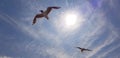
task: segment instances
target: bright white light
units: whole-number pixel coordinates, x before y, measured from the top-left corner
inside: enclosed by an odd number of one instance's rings
[[[82,25],[83,19],[81,13],[80,15],[80,11],[78,14],[78,12],[74,10],[75,11],[71,10],[72,11],[68,10],[66,11],[64,11],[64,12],[60,14],[59,20],[56,20],[55,24],[58,30],[58,31],[61,30],[60,32],[67,32],[72,31],[70,32],[74,31]]]
[[[75,25],[76,22],[77,24],[77,15],[75,14],[66,14],[65,19],[65,23],[67,26],[71,26]]]

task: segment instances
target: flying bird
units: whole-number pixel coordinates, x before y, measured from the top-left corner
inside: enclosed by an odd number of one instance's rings
[[[75,47],[81,50],[81,52],[86,51],[93,51],[88,49],[77,47]]]
[[[48,7],[45,11],[41,10],[40,9],[41,14],[39,14],[35,15],[34,19],[33,20],[33,24],[32,25],[36,23],[37,20],[35,19],[44,17],[48,20],[49,19],[48,15],[51,11],[53,9],[58,9],[62,7],[58,7],[54,6],[55,7]]]

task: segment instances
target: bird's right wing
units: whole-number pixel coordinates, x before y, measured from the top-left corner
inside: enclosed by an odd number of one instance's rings
[[[37,19],[37,18],[41,18],[45,16],[42,14],[38,14],[34,17],[33,22],[33,24],[32,25],[36,23]]]
[[[48,7],[46,11],[45,11],[47,15],[49,14],[52,9],[59,9],[61,7]]]

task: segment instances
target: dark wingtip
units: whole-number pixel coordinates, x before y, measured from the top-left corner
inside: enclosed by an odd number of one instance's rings
[[[56,9],[62,8],[60,7],[56,7]]]
[[[92,51],[91,49],[90,51]]]
[[[81,47],[77,47],[75,48],[79,48]]]
[[[58,7],[58,9],[60,8],[62,7]]]

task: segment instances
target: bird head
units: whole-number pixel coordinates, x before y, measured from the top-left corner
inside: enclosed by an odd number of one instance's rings
[[[42,13],[45,11],[41,10],[39,11]]]

